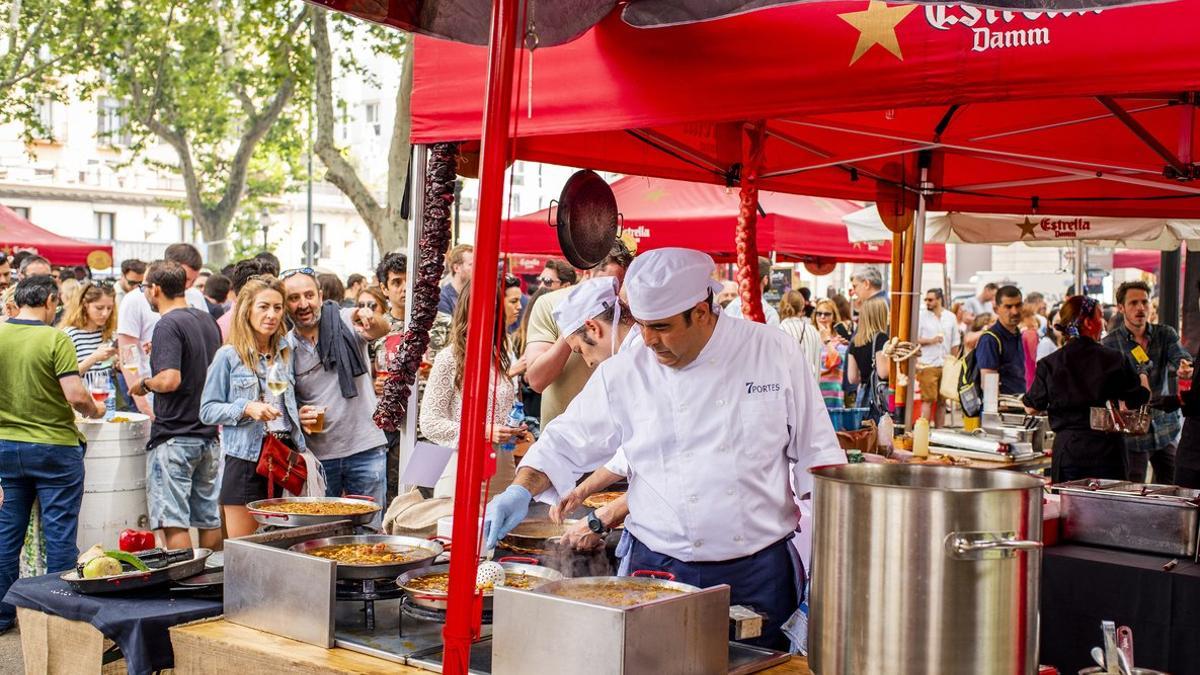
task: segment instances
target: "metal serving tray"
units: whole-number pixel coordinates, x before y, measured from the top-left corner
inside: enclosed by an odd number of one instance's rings
[[[1062,535],[1064,540],[1087,544],[1133,550],[1146,553],[1195,558],[1200,538],[1200,491],[1166,485],[1145,485],[1113,480],[1086,479],[1053,485],[1051,489],[1061,495]]]

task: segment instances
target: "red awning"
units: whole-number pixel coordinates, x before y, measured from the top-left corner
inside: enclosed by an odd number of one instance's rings
[[[1161,251],[1124,250],[1113,252],[1113,269],[1137,269],[1154,274],[1158,273],[1161,262]]]
[[[649,30],[633,29],[613,14],[573,43],[535,51],[531,84],[527,51],[521,55],[514,124],[518,158],[639,175],[736,185],[744,154],[743,124],[766,119],[769,136],[761,184],[764,189],[868,201],[878,199],[881,185],[898,184],[917,190],[916,153],[931,151],[932,209],[975,212],[1200,217],[1200,173],[1193,164],[1200,127],[1193,110],[1200,85],[1200,50],[1194,49],[1200,2],[1177,2],[1093,11],[1027,15],[958,5],[916,6],[863,1],[796,4],[703,23]],[[486,49],[420,37],[414,63],[413,140],[418,143],[479,138],[483,101]]]
[[[624,224],[624,230],[636,239],[639,251],[668,247],[684,247],[708,252],[719,262],[733,262],[736,256],[734,234],[739,206],[738,190],[709,184],[629,176],[616,181],[612,186]],[[890,243],[850,243],[842,217],[858,210],[862,204],[845,200],[802,196],[764,191],[759,194],[759,203],[765,215],[758,219],[758,251],[775,252],[779,261],[887,262],[891,260]],[[506,221],[501,234],[501,249],[510,253],[561,255],[549,208]],[[930,244],[925,249],[927,262],[945,262],[944,245]]]
[[[0,205],[0,251],[11,253],[23,250],[27,250],[46,258],[54,265],[88,265],[87,259],[89,254],[96,251],[106,252],[111,261],[112,246],[90,243],[60,236],[37,226],[19,215],[10,208]]]

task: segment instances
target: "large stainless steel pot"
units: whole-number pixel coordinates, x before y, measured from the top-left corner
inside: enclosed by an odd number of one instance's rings
[[[1037,672],[1039,587],[1041,570],[1042,480],[1018,472],[891,464],[856,464],[814,469],[814,517],[809,634],[809,665],[816,675],[964,673],[1029,674]]]

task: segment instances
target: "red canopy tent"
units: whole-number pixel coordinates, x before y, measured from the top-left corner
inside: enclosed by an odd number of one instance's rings
[[[1200,3],[1180,2],[1079,13],[1028,15],[956,6],[921,7],[858,1],[802,4],[750,13],[713,22],[650,30],[633,29],[613,15],[573,43],[536,51],[532,83],[523,82],[515,93],[517,158],[677,179],[736,185],[745,150],[743,123],[766,119],[767,143],[760,184],[763,189],[872,201],[879,197],[879,184],[918,189],[914,155],[931,151],[929,208],[940,210],[1134,216],[1200,214],[1200,186],[1195,185],[1195,90],[1200,89],[1200,53],[1193,49],[1195,25],[1200,25]],[[418,36],[414,63],[413,142],[479,138],[486,49]]]
[[[719,262],[733,262],[736,256],[734,235],[739,205],[738,191],[710,184],[633,176],[623,178],[611,184],[619,208],[623,216],[624,230],[637,240],[639,251],[678,246],[702,250],[710,254]],[[777,253],[777,260],[795,262],[890,262],[891,243],[851,243],[842,217],[862,207],[856,202],[762,191],[758,200],[765,216],[760,214],[757,232],[758,251]],[[506,220],[501,232],[501,250],[513,253],[558,255],[560,250],[555,229],[547,225],[554,220],[550,208]],[[926,247],[928,262],[945,262],[944,245],[931,244]]]
[[[7,207],[0,205],[0,250],[11,254],[25,249],[46,258],[54,265],[88,265],[88,255],[99,250],[106,253],[111,261],[112,247],[104,245],[85,242],[60,236],[37,226]]]

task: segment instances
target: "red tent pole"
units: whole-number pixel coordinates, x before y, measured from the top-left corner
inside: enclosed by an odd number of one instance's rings
[[[758,267],[758,251],[756,238],[758,205],[758,177],[763,161],[763,150],[765,142],[765,122],[759,121],[748,129],[749,142],[748,159],[743,165],[740,192],[740,206],[735,235],[737,254],[737,266],[736,277],[739,287],[743,315],[750,320],[765,324],[765,316],[762,304],[762,292]]]
[[[475,260],[468,318],[473,329],[468,332],[463,377],[463,400],[452,538],[468,554],[452,556],[450,567],[449,600],[444,633],[444,674],[464,675],[468,672],[471,643],[479,634],[482,605],[475,602],[478,560],[471,552],[479,538],[478,521],[484,475],[484,453],[493,451],[484,435],[485,421],[489,411],[489,383],[495,332],[490,329],[495,323],[500,227],[503,205],[504,176],[510,143],[508,134],[512,102],[516,37],[519,27],[519,0],[494,0],[492,7],[488,78],[481,154],[480,197],[475,244]]]

